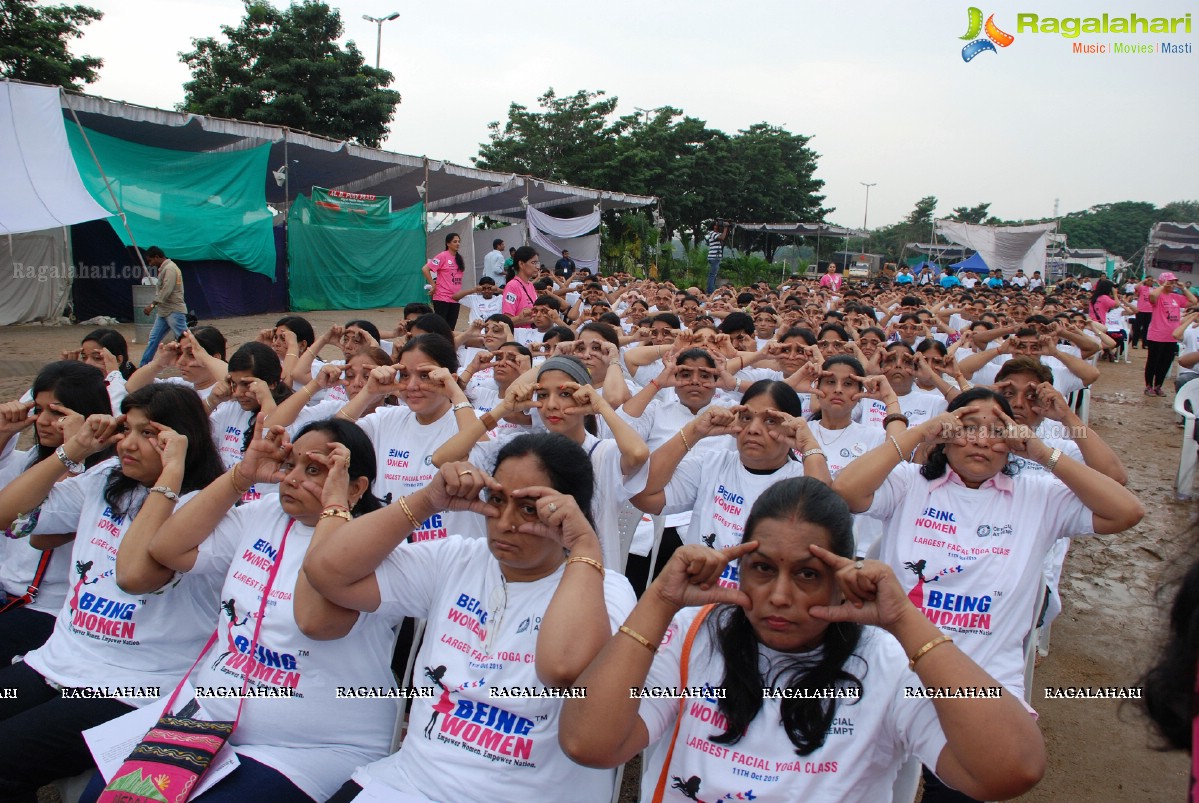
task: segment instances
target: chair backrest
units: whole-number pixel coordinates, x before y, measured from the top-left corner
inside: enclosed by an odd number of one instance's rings
[[[1177,392],[1174,402],[1174,409],[1177,414],[1186,418],[1195,418],[1199,407],[1199,379],[1188,382]]]

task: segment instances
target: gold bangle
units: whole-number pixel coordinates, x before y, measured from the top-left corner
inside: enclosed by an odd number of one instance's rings
[[[284,355],[287,357],[294,357],[298,358],[299,355],[295,353],[291,353],[289,352]]]
[[[576,562],[585,563],[594,567],[600,573],[601,577],[605,577],[605,569],[602,563],[592,558],[581,556],[574,556],[567,559],[566,564],[568,565]]]
[[[929,652],[944,643],[952,643],[953,639],[946,635],[941,635],[922,646],[910,659],[909,668],[914,671],[916,663]]]
[[[679,430],[679,435],[684,445],[687,452],[691,451],[691,446],[688,441],[682,429]]]
[[[252,484],[243,490],[238,486],[239,469],[240,463],[236,463],[229,473],[230,480],[232,486],[239,496],[244,496],[252,486]]]
[[[620,625],[617,631],[630,637],[646,648],[652,653],[656,654],[658,650],[651,642],[642,635],[624,625]]]
[[[406,501],[406,497],[400,496],[397,501],[404,512],[412,524],[414,531],[421,529],[421,522],[415,517]]]
[[[314,397],[314,391],[310,390],[306,384],[300,388],[307,394],[310,399]]]
[[[339,518],[348,522],[352,520],[350,512],[344,508],[331,506],[323,510],[318,520],[323,520],[329,518]]]
[[[336,418],[340,418],[347,421],[351,423],[356,423],[356,419],[352,418],[344,413],[344,408],[339,410],[334,416]]]

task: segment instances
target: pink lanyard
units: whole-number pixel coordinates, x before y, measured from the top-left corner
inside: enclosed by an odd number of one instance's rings
[[[249,655],[252,661],[255,653],[269,596],[282,561],[287,538],[296,520],[290,519],[282,538],[274,561],[269,571],[267,581],[264,588],[256,622],[252,641],[249,650]],[[200,661],[213,646],[218,638],[220,628],[218,620],[218,625],[195,661],[176,687],[163,710],[164,715],[171,710],[183,686]],[[241,710],[248,684],[251,663],[247,660],[243,678],[242,694],[239,699],[238,708],[234,723],[235,729],[240,719]]]

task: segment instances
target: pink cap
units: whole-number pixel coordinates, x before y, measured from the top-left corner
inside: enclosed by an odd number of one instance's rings
[[[1176,281],[1177,279],[1176,275],[1171,272],[1163,272],[1158,277],[1159,281],[1164,282]]]

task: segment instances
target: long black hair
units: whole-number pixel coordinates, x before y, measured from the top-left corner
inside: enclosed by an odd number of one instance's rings
[[[374,448],[366,434],[357,424],[338,418],[312,421],[303,427],[296,436],[295,441],[312,431],[326,434],[332,442],[340,443],[349,451],[350,459],[348,470],[351,481],[364,476],[368,481],[367,490],[359,499],[351,512],[353,516],[361,516],[381,508],[382,504],[371,489],[376,477],[377,466]]]
[[[271,348],[262,343],[254,341],[245,343],[233,353],[228,362],[228,369],[230,373],[237,371],[245,371],[266,382],[276,403],[281,402],[293,393],[287,383],[282,381],[282,366],[277,356]]]
[[[724,604],[705,623],[710,638],[720,651],[726,669],[722,683],[727,695],[717,703],[728,724],[724,732],[710,737],[714,743],[737,744],[763,707],[762,688],[821,690],[843,688],[862,690],[861,679],[844,668],[858,646],[863,626],[848,622],[829,623],[815,663],[806,655],[779,667],[768,677],[764,677],[759,667],[759,641],[742,607]],[[753,540],[756,527],[765,520],[808,523],[826,530],[829,536],[828,550],[842,557],[854,556],[853,517],[843,499],[825,484],[813,478],[799,477],[775,482],[755,501],[745,525],[742,543]],[[837,699],[795,696],[781,700],[782,725],[799,755],[808,756],[823,746],[836,713]]]
[[[506,459],[532,455],[536,457],[549,477],[551,487],[558,492],[572,496],[591,525],[595,526],[592,511],[595,479],[593,467],[587,453],[580,445],[563,435],[551,432],[544,432],[517,436],[503,445],[497,454],[495,467],[489,467],[493,475]]]
[[[204,488],[224,472],[223,465],[212,439],[209,420],[198,394],[190,388],[172,383],[153,383],[130,394],[122,401],[121,412],[126,413],[135,409],[141,410],[151,421],[170,428],[187,438],[187,451],[180,495]],[[128,513],[133,490],[141,483],[114,469],[109,475],[104,494],[105,501],[119,517]]]
[[[118,361],[118,369],[124,378],[128,379],[136,369],[129,358],[127,342],[122,334],[114,329],[101,327],[92,331],[82,338],[80,342],[94,341],[98,343],[116,357]]]
[[[50,392],[60,405],[80,414],[85,418],[93,414],[112,415],[112,409],[103,371],[91,365],[73,360],[51,362],[43,367],[36,377],[31,388],[31,394],[34,399],[41,393]],[[34,428],[35,447],[31,452],[31,466],[54,453],[54,448],[41,444]],[[84,463],[88,468],[112,456],[113,448],[109,448],[87,458]]]
[[[457,268],[460,272],[465,270],[464,260],[459,252],[454,252]],[[452,240],[457,236],[461,241],[461,236],[455,232],[446,233],[445,240],[445,244],[446,250],[449,250],[449,246]]]
[[[1014,415],[1009,403],[1002,395],[987,387],[973,387],[957,396],[948,404],[947,412],[951,412],[977,401],[993,401],[999,405],[1004,414],[1010,418]],[[925,463],[921,468],[921,476],[930,481],[943,477],[948,467],[948,459],[945,453],[945,444],[937,444],[930,452]],[[1015,471],[1009,461],[1002,470],[1004,474],[1012,475]]]

